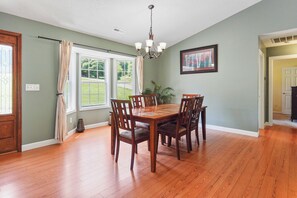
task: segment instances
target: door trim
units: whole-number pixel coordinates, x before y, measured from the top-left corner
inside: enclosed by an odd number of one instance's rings
[[[264,76],[265,58],[264,54],[259,48],[259,71],[258,78],[259,76],[258,83],[259,84],[258,91],[258,127],[259,129],[263,129],[264,127],[265,114],[264,105],[265,107],[264,98]]]
[[[22,151],[22,52],[22,37],[21,33],[10,32],[5,30],[1,30],[0,28],[0,34],[2,34],[15,37],[17,41],[16,50],[16,62],[17,60],[16,66],[17,64],[16,71],[17,69],[16,74],[16,95],[17,100],[16,103],[16,110],[17,136],[17,151],[20,152]]]
[[[297,54],[291,54],[293,55],[289,55],[275,56],[269,57],[269,82],[268,86],[269,86],[268,90],[269,92],[268,97],[269,95],[268,106],[268,121],[271,126],[273,122],[273,71],[274,61],[277,60],[290,59],[297,58]]]

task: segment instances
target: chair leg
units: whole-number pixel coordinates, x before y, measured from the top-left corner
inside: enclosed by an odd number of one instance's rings
[[[198,125],[195,129],[196,138],[198,145],[200,144],[199,141],[198,129]]]
[[[166,136],[163,134],[161,134],[161,138],[162,144],[163,146],[166,142]]]
[[[176,137],[176,147],[177,159],[180,160],[180,156],[179,143],[179,139],[180,138]]]
[[[192,151],[191,140],[191,133],[187,134],[186,135],[186,140],[187,148],[187,152],[190,153],[191,149]]]
[[[135,152],[137,155],[138,151],[138,147],[136,143],[135,148]]]
[[[116,145],[116,152],[115,161],[117,164],[118,160],[119,152],[120,144],[120,140],[118,139],[115,141],[117,142]]]
[[[157,154],[158,153],[158,149],[159,137],[159,133],[157,136],[156,146],[156,150],[155,153]],[[161,137],[162,139],[162,135],[161,133]]]
[[[168,136],[168,147],[170,147],[171,146],[172,138]]]
[[[150,140],[148,140],[148,151],[150,151]]]
[[[137,144],[133,145],[135,144],[132,144],[131,160],[130,166],[130,170],[133,170],[134,163],[135,149]]]

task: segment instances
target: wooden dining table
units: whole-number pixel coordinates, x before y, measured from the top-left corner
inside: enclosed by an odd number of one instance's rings
[[[157,134],[158,136],[157,129],[157,124],[164,121],[173,119],[177,117],[178,115],[180,105],[178,104],[163,104],[161,105],[154,106],[139,108],[134,108],[132,111],[133,116],[136,122],[137,121],[147,123],[150,125],[150,148],[151,168],[151,172],[156,172],[156,156]],[[115,124],[113,118],[113,116],[111,116],[111,154],[114,155],[115,151],[115,144],[116,140],[115,129]],[[206,126],[205,128],[206,122],[206,109],[207,105],[202,107],[201,115],[202,129],[203,139],[206,140]]]

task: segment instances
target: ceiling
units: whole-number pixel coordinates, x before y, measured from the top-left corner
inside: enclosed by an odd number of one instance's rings
[[[150,11],[147,6],[154,3],[153,16],[153,30],[155,42],[166,42],[169,47],[211,26],[251,6],[262,0],[164,0],[70,0],[0,0],[0,12],[6,13],[37,21],[103,38],[126,44],[131,45],[138,41],[143,42],[147,39],[150,25]],[[121,31],[113,31],[118,28]]]

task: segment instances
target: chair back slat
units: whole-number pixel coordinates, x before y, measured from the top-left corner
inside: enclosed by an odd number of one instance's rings
[[[139,108],[144,107],[144,96],[142,95],[132,95],[134,96],[129,96],[130,101],[131,100],[133,108]]]
[[[194,98],[200,96],[200,94],[182,94],[182,98]]]
[[[128,100],[121,100],[111,99],[111,104],[113,112],[115,123],[118,128],[131,131],[133,129],[135,124],[134,121],[132,114],[132,106],[130,101]]]
[[[194,104],[193,104],[192,119],[191,117],[192,121],[194,121],[198,123],[201,110],[204,98],[204,96],[198,96],[200,97],[195,97]]]
[[[179,111],[178,119],[179,125],[188,125],[190,122],[192,115],[191,116],[192,112],[192,111],[194,100],[193,98],[182,98],[181,101],[181,103]]]
[[[148,95],[144,95],[144,100],[145,106],[156,106],[157,104],[157,95],[155,94],[152,94]]]

